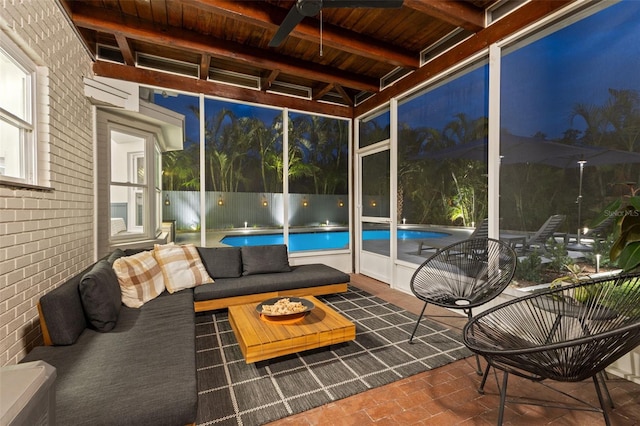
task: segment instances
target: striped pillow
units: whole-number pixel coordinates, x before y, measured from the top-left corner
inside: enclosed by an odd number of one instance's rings
[[[169,293],[173,293],[188,288],[192,288],[202,284],[214,282],[206,270],[203,264],[196,248],[193,244],[179,245],[168,244],[166,245],[155,245],[153,253],[155,258],[160,265],[166,287]]]
[[[133,308],[139,308],[145,303],[157,297],[164,291],[165,287],[162,271],[151,251],[144,251],[131,256],[121,257],[115,260],[113,264],[113,268],[116,273],[120,286],[122,301],[126,306]]]

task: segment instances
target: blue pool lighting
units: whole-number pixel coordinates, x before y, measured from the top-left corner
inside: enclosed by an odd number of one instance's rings
[[[349,233],[346,231],[320,231],[318,232],[311,232],[293,233],[289,234],[289,251],[302,251],[336,249],[344,249],[348,248]],[[227,245],[236,247],[278,244],[284,244],[284,239],[283,234],[250,234],[246,235],[237,235],[224,237],[221,242]],[[429,238],[440,238],[450,235],[442,232],[414,230],[398,230],[398,240],[410,240],[414,239],[419,240]],[[390,240],[390,230],[365,230],[363,233],[363,240]]]

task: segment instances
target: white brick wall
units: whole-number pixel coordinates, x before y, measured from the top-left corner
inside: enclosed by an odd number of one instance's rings
[[[92,107],[83,94],[83,76],[92,76],[91,59],[53,0],[0,0],[0,15],[4,25],[27,47],[37,64],[47,68],[49,82],[48,95],[39,107],[40,140],[45,143],[38,149],[40,179],[52,187],[53,191],[26,190],[0,186],[0,366],[17,363],[32,346],[42,343],[36,304],[41,296],[94,261],[93,224],[93,124]]]

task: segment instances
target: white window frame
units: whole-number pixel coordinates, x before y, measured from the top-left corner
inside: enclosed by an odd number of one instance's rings
[[[136,128],[114,123],[111,123],[108,127],[109,136],[114,131],[127,134],[144,139],[145,143],[144,152],[128,154],[132,163],[127,165],[129,178],[135,170],[133,162],[136,158],[145,157],[145,172],[146,176],[144,182],[120,182],[112,180],[111,169],[109,173],[109,186],[134,188],[134,192],[139,192],[143,194],[144,200],[143,222],[142,226],[135,225],[135,217],[130,217],[127,226],[133,232],[119,234],[110,236],[111,243],[118,243],[128,241],[143,241],[155,239],[161,231],[161,224],[158,220],[157,210],[160,208],[157,195],[161,188],[157,188],[156,183],[161,180],[156,174],[162,173],[157,168],[156,156],[160,149],[153,131],[146,129]],[[131,198],[128,202],[135,202]],[[135,208],[130,213],[135,212]],[[111,157],[111,151],[108,156]]]
[[[0,119],[3,123],[19,130],[19,158],[21,171],[20,176],[12,176],[0,175],[0,181],[19,184],[32,185],[38,184],[37,150],[38,136],[37,119],[38,115],[37,100],[37,94],[39,79],[39,68],[33,60],[15,43],[5,34],[5,33],[0,30],[0,52],[11,61],[27,75],[27,83],[24,88],[25,116],[22,118],[15,115],[2,106],[6,105],[0,96]]]

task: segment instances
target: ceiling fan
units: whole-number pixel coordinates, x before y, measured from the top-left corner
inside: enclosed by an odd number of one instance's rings
[[[399,8],[403,5],[403,0],[296,0],[295,4],[290,10],[281,24],[275,35],[269,43],[269,47],[279,47],[289,34],[295,27],[299,23],[306,17],[316,16],[323,8]]]

